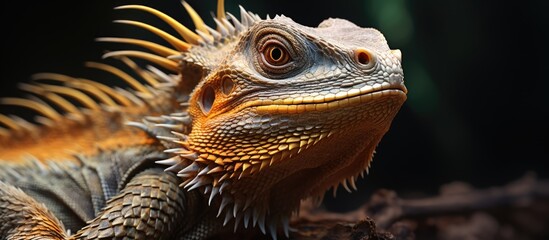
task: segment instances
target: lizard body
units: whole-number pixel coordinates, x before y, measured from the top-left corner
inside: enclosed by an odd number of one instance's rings
[[[120,6],[120,10],[140,10],[161,18],[180,34],[178,38],[145,23],[123,20],[117,22],[146,29],[166,40],[170,47],[137,39],[119,38],[99,38],[103,41],[123,43],[144,48],[148,51],[127,50],[108,52],[104,57],[118,59],[145,83],[114,67],[100,63],[86,63],[91,67],[111,73],[125,80],[133,90],[114,89],[93,81],[56,74],[37,74],[35,80],[48,79],[62,83],[54,85],[43,84],[23,85],[23,89],[37,95],[40,99],[3,98],[2,103],[28,107],[40,113],[40,127],[15,117],[0,115],[0,122],[10,130],[0,129],[0,157],[3,168],[0,172],[0,233],[14,238],[30,234],[56,235],[58,239],[94,239],[124,237],[139,239],[150,237],[166,239],[199,239],[252,226],[276,238],[278,228],[288,237],[289,217],[298,210],[301,200],[312,197],[319,201],[329,188],[354,186],[355,180],[368,169],[374,150],[406,98],[400,52],[389,48],[383,35],[375,29],[361,28],[344,19],[327,19],[316,28],[302,26],[283,16],[264,19],[241,8],[240,20],[223,10],[224,1],[219,0],[215,30],[207,26],[189,5],[183,2],[197,29],[192,31],[158,10],[139,5]],[[139,67],[131,58],[141,58],[150,62],[151,66]],[[61,96],[82,102],[85,109],[76,107]],[[67,112],[64,116],[44,101],[52,102]],[[48,223],[43,228],[36,216]],[[69,237],[64,228],[77,233]],[[13,206],[31,206],[24,211]]]

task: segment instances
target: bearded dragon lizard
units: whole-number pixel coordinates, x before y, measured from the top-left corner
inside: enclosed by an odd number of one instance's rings
[[[224,0],[219,0],[213,28],[208,26],[187,2],[182,3],[195,25],[195,32],[158,10],[142,5],[124,5],[115,9],[127,11],[139,11],[154,15],[170,25],[179,35],[175,36],[146,23],[129,20],[119,20],[115,22],[145,29],[165,40],[167,46],[144,40],[119,37],[99,38],[100,41],[124,44],[129,50],[110,51],[103,56],[121,62],[113,65],[89,61],[86,66],[111,74],[127,82],[132,89],[113,88],[96,81],[54,73],[35,74],[33,84],[22,84],[21,88],[35,96],[30,98],[2,98],[1,104],[23,106],[39,113],[34,124],[16,116],[0,115],[0,235],[5,239],[152,239],[202,239],[228,232],[255,227],[275,238],[280,234],[289,235],[289,217],[298,210],[301,200],[312,198],[320,202],[325,192],[340,185],[347,189],[356,188],[355,180],[369,168],[374,150],[406,98],[400,50],[390,50],[383,35],[375,29],[359,27],[344,19],[327,19],[315,28],[303,26],[284,16],[262,18],[240,7],[240,19],[224,11]],[[142,67],[131,59],[144,59],[150,64]]]

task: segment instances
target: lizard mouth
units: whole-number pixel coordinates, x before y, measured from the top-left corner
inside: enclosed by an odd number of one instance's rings
[[[346,92],[340,92],[336,94],[321,95],[314,97],[305,97],[291,98],[280,100],[271,100],[256,102],[251,106],[256,106],[256,111],[261,114],[267,113],[272,114],[297,114],[307,112],[317,112],[340,109],[361,104],[368,103],[381,98],[390,97],[397,97],[405,100],[407,91],[406,87],[402,84],[392,84],[387,83],[383,84],[377,84],[373,86],[367,86],[360,89],[352,89]]]

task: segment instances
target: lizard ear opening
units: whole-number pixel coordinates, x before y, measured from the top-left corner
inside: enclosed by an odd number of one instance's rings
[[[210,86],[207,86],[203,91],[199,102],[200,107],[203,113],[206,115],[209,113],[212,107],[215,100],[215,93],[214,89]]]
[[[226,96],[230,95],[232,92],[234,88],[234,81],[230,78],[225,76],[222,80],[222,93]]]

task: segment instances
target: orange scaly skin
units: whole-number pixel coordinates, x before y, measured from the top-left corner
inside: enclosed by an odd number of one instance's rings
[[[119,10],[138,10],[161,18],[180,34],[176,37],[146,23],[124,20],[116,22],[145,29],[163,38],[171,47],[129,38],[99,38],[104,41],[128,44],[144,48],[149,52],[130,50],[108,52],[105,57],[118,59],[133,70],[140,80],[110,66],[91,62],[87,65],[112,73],[125,80],[134,90],[115,90],[67,76],[43,74],[38,77],[59,81],[59,85],[26,85],[22,88],[70,112],[65,117],[40,100],[3,99],[3,103],[29,107],[41,113],[43,127],[30,126],[18,119],[0,115],[0,122],[10,130],[0,129],[0,159],[6,159],[0,174],[0,189],[6,196],[0,199],[0,219],[15,218],[38,211],[18,212],[12,206],[24,200],[38,207],[42,201],[53,213],[50,230],[41,228],[45,236],[53,232],[62,239],[95,239],[124,237],[132,239],[164,238],[173,239],[203,239],[232,231],[245,231],[252,226],[276,238],[279,230],[289,236],[289,217],[297,211],[302,200],[312,197],[320,202],[325,192],[340,185],[355,188],[355,180],[368,169],[374,151],[406,98],[400,51],[390,49],[383,35],[375,29],[362,28],[342,19],[328,19],[315,28],[302,26],[283,16],[265,20],[241,7],[240,20],[223,10],[224,1],[219,0],[216,20],[217,30],[208,27],[187,3],[182,2],[198,30],[192,31],[158,10],[138,5],[120,6]],[[167,74],[151,66],[137,66],[130,58],[141,58],[176,75]],[[61,99],[61,94],[83,102],[88,109],[82,110]],[[94,95],[103,106],[87,102],[82,93]],[[67,236],[55,217],[76,235]],[[0,234],[16,235],[13,230],[0,228]],[[0,224],[20,229],[18,225],[0,220]]]
[[[17,161],[24,161],[25,154],[31,155],[40,160],[51,159],[72,159],[74,154],[77,153],[84,155],[95,155],[99,149],[106,150],[110,150],[135,145],[144,145],[155,143],[146,133],[123,125],[124,121],[118,120],[114,123],[106,123],[89,119],[82,124],[71,121],[65,121],[68,123],[57,123],[55,129],[40,129],[40,133],[34,132],[22,132],[20,137],[15,133],[9,137],[0,139],[1,144],[0,159],[9,159],[10,162]],[[118,129],[110,133],[109,125],[115,125]],[[51,149],[66,149],[66,151],[51,151]],[[93,126],[93,129],[86,129],[87,126]],[[114,115],[111,119],[118,119]],[[103,136],[108,136],[108,138],[103,138]]]

